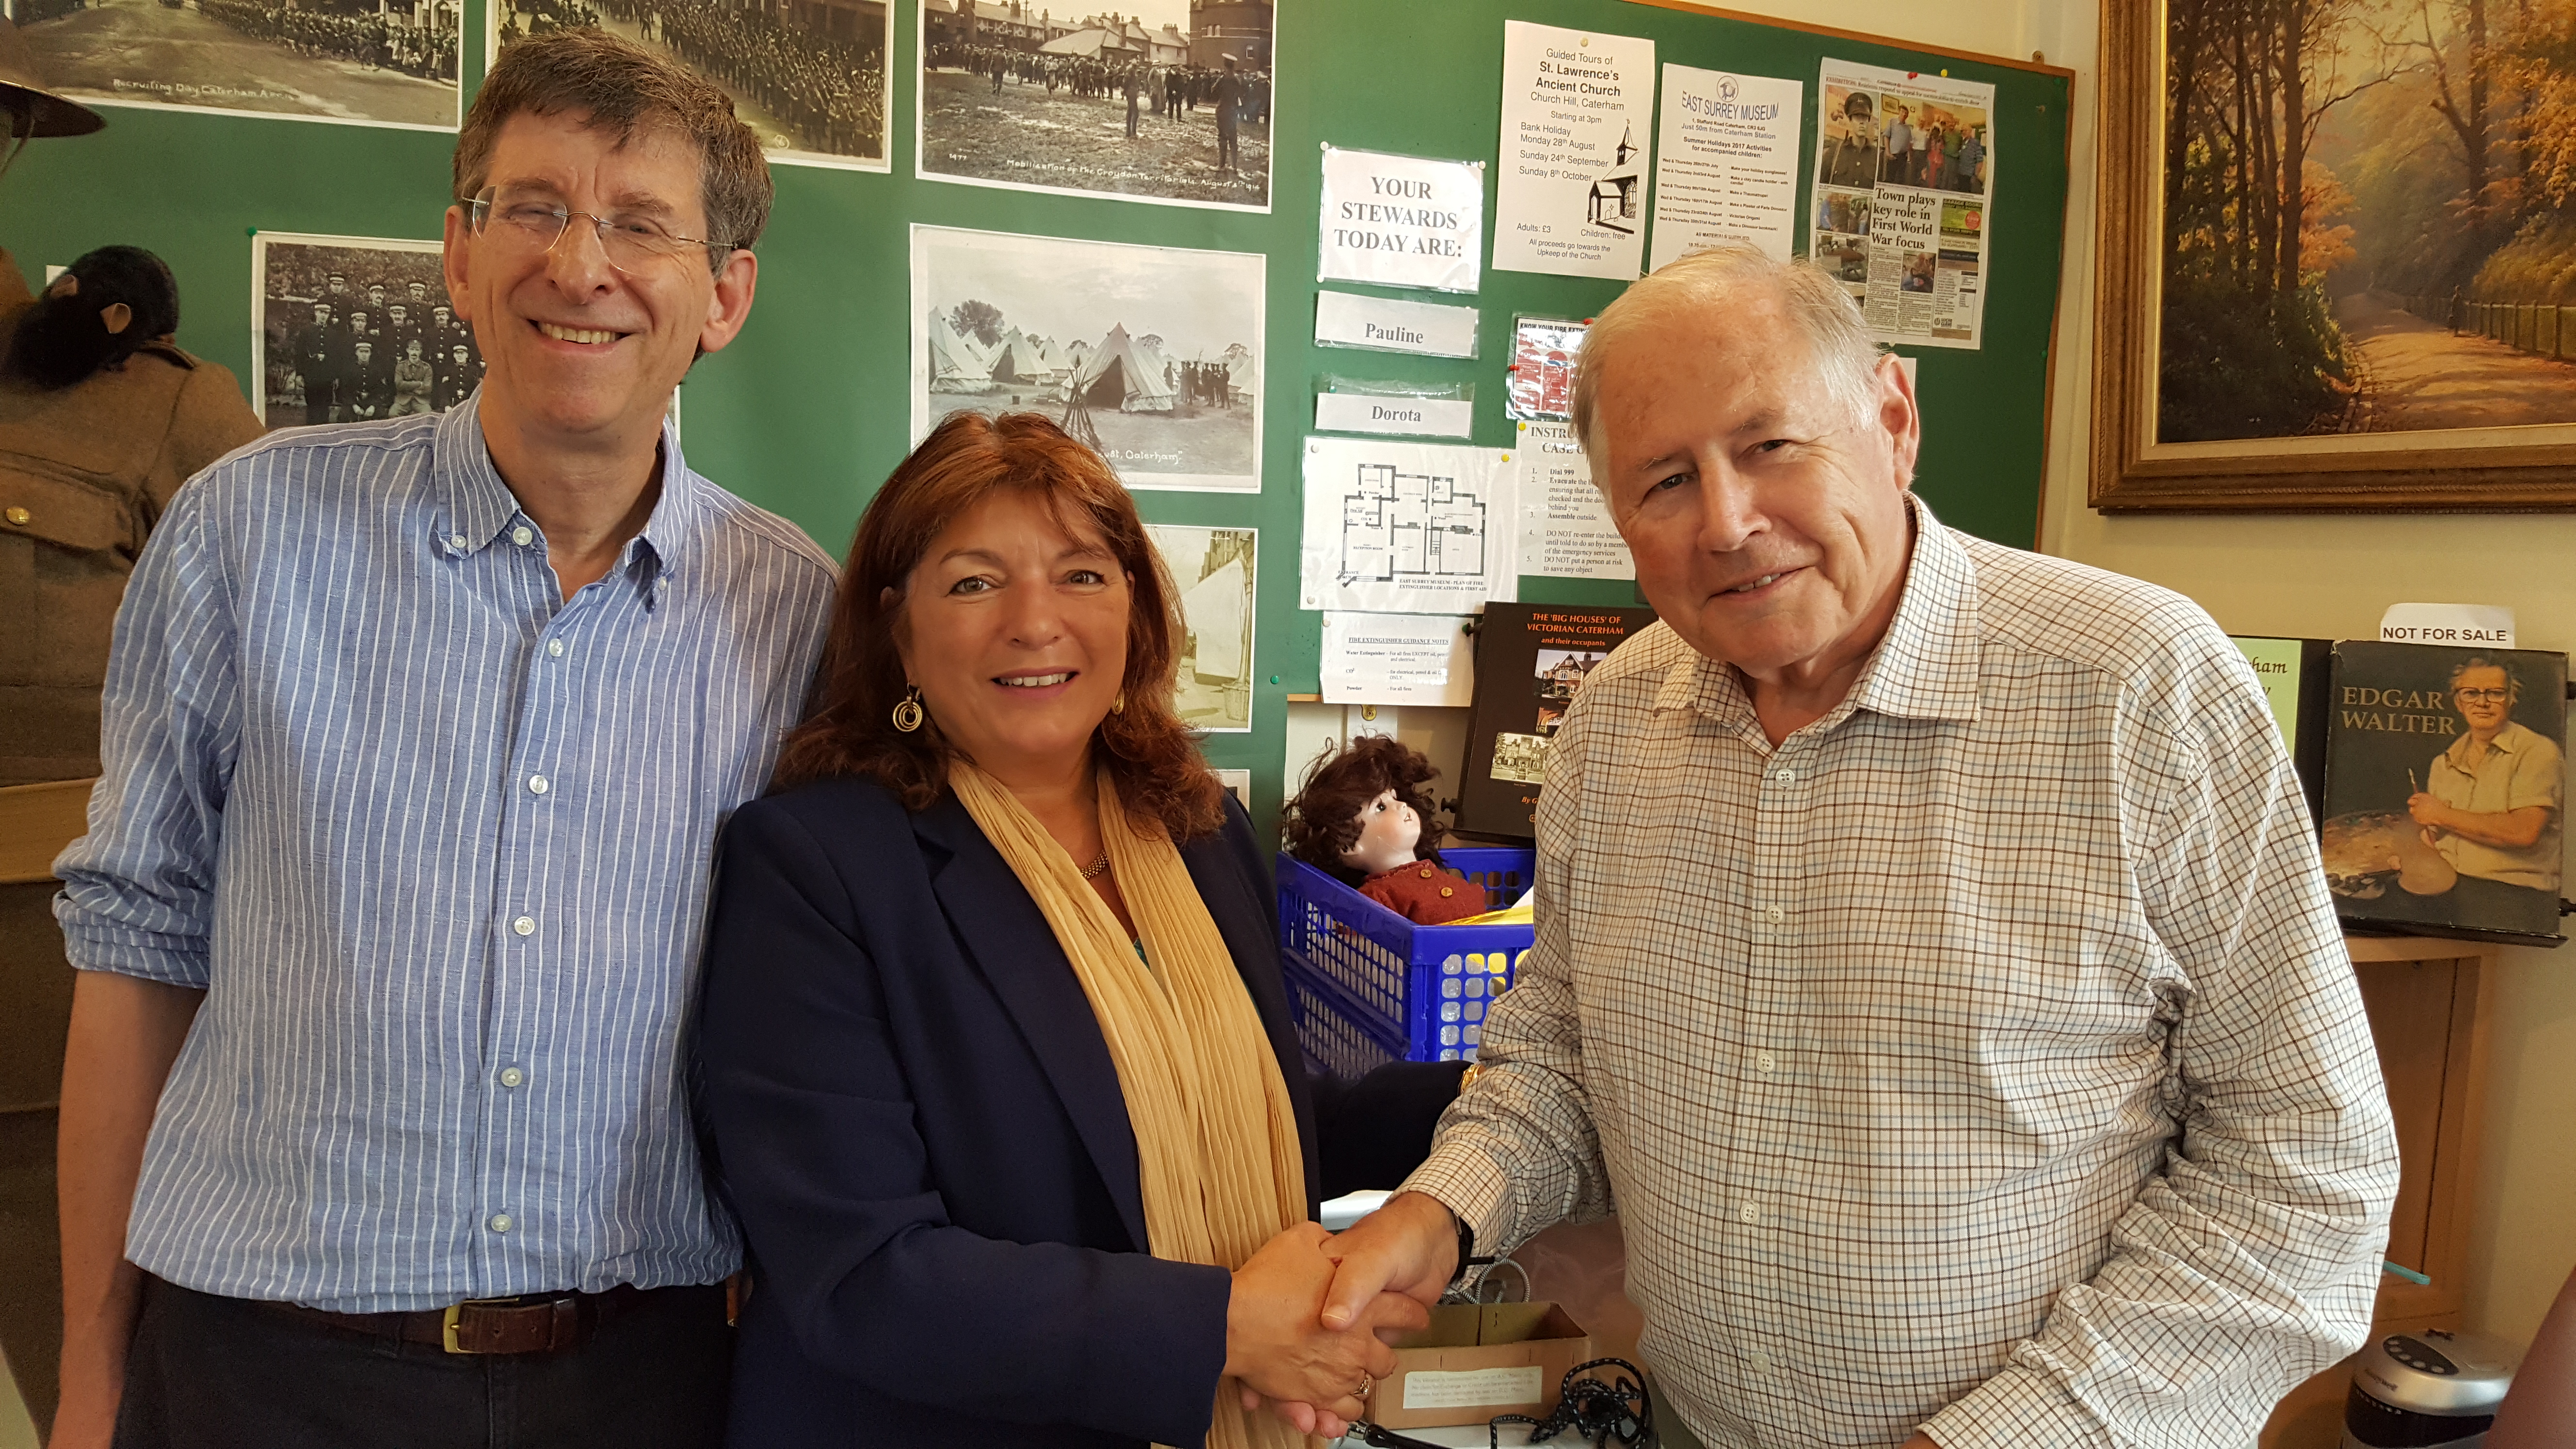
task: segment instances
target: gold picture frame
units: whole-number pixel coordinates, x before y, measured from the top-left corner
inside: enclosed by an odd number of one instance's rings
[[[2472,427],[2168,443],[2158,441],[2160,354],[2164,331],[2167,58],[2173,0],[2104,0],[2102,7],[2095,406],[2088,502],[2109,512],[2526,512],[2576,509],[2576,425]],[[2576,305],[2548,317],[2553,356],[2576,360]],[[2560,322],[2568,323],[2565,349],[2554,342]],[[2201,0],[2200,15],[2230,0]]]

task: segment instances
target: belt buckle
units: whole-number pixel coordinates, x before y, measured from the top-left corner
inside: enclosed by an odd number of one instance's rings
[[[484,1351],[462,1347],[459,1340],[460,1318],[462,1310],[467,1307],[486,1306],[508,1306],[516,1300],[506,1298],[479,1300],[464,1300],[448,1306],[443,1312],[441,1321],[443,1350],[448,1354],[463,1355],[479,1355]]]

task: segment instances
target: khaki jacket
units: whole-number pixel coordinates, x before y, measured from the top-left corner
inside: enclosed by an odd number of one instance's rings
[[[186,478],[264,432],[229,370],[157,343],[117,366],[55,393],[0,381],[0,618],[9,621],[0,631],[0,785],[84,778],[99,774],[100,696],[115,616],[126,582],[148,534]],[[13,262],[0,252],[0,302],[0,350],[30,300]]]
[[[129,574],[151,528],[186,478],[263,431],[229,372],[171,347],[154,347],[69,389],[47,393],[0,381],[0,787],[85,779],[99,774],[100,698],[114,619]],[[54,883],[24,879],[32,870],[14,870],[0,889],[0,1088],[0,1113],[49,1110],[57,1097],[73,979],[50,909]],[[0,357],[32,299],[13,258],[0,249]],[[69,839],[10,840],[11,855],[52,857]],[[78,829],[74,812],[54,807],[40,812],[57,837]]]

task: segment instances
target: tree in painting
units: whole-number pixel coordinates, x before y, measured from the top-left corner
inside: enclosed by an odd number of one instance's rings
[[[2157,439],[2165,443],[2576,422],[2576,331],[2576,0],[2169,0],[2166,12],[2162,326]]]

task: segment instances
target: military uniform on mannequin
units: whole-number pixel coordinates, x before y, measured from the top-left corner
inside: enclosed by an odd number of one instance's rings
[[[0,253],[0,606],[13,623],[0,637],[0,788],[10,813],[0,835],[24,837],[28,823],[60,822],[0,887],[0,1089],[0,1344],[37,1425],[49,1425],[54,1406],[62,1303],[54,1204],[55,1115],[73,978],[50,906],[58,888],[43,863],[80,831],[89,785],[100,772],[101,692],[115,615],[136,556],[175,492],[191,474],[263,431],[231,373],[176,348],[177,288],[159,258],[137,248],[107,247],[82,257],[38,299],[28,296],[14,261]]]

